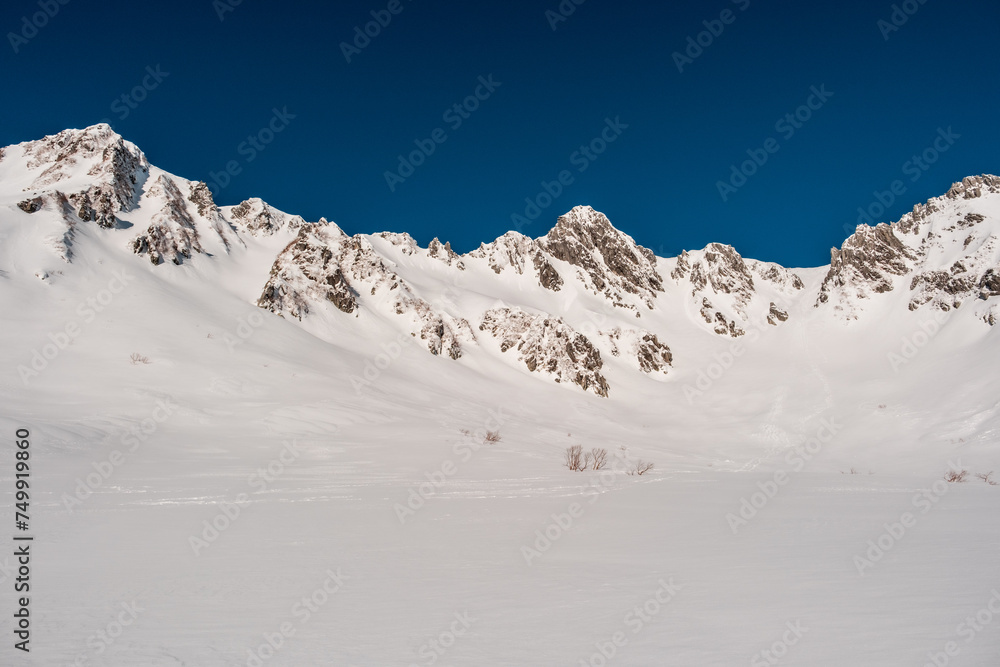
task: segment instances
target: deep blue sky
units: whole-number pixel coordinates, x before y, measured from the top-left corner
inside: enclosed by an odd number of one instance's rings
[[[154,164],[186,178],[207,180],[235,159],[243,169],[216,197],[222,206],[257,195],[279,208],[314,220],[325,215],[349,232],[408,231],[424,244],[436,235],[463,252],[512,228],[511,217],[565,168],[575,180],[524,232],[534,237],[545,233],[558,215],[577,204],[590,204],[659,255],[671,255],[715,241],[731,243],[744,255],[800,267],[823,264],[874,194],[901,179],[907,189],[880,219],[889,221],[968,174],[1000,172],[1000,96],[997,74],[1000,9],[996,0],[927,1],[887,41],[876,23],[892,14],[891,2],[776,3],[751,0],[678,3],[587,0],[553,31],[544,13],[560,2],[401,0],[403,10],[348,64],[339,46],[389,0],[320,3],[243,1],[220,20],[212,1],[156,3],[70,1],[15,53],[8,34],[0,48],[5,103],[0,108],[0,144],[6,145],[109,119],[117,131],[140,146]],[[770,136],[781,147],[727,202],[722,201],[716,184]],[[392,193],[383,174],[438,127],[448,139]],[[736,19],[680,74],[671,56],[729,7]],[[475,91],[477,77],[491,75],[502,85],[455,131],[442,117],[444,111]],[[598,136],[608,116],[629,126],[582,174],[571,161],[571,153]],[[237,146],[268,123],[276,106],[297,117],[249,164]],[[788,139],[774,123],[807,100],[810,87],[824,85],[834,95]],[[903,163],[932,146],[939,126],[961,135],[915,182]],[[147,65],[169,73],[125,119],[114,100],[142,83]],[[3,33],[22,31],[22,17],[40,11],[36,0],[7,0],[0,12]]]

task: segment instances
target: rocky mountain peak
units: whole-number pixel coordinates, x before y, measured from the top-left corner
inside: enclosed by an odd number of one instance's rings
[[[547,235],[537,239],[537,244],[550,256],[578,268],[577,276],[593,293],[602,294],[617,306],[635,308],[634,300],[626,295],[634,295],[649,308],[653,308],[657,293],[663,291],[663,280],[656,268],[656,258],[652,251],[637,244],[633,238],[615,228],[605,215],[588,206],[577,206],[559,218]]]
[[[946,198],[953,199],[961,198],[964,199],[972,199],[980,197],[986,194],[1000,194],[1000,177],[988,174],[964,177],[962,181],[954,183],[945,195]]]
[[[692,302],[706,323],[717,334],[737,337],[745,334],[747,326],[766,322],[775,325],[788,319],[786,308],[779,307],[774,300],[782,301],[805,287],[801,278],[793,272],[777,264],[745,259],[731,245],[712,243],[701,250],[682,252],[669,276],[678,284],[689,288]],[[756,315],[760,322],[752,321]]]
[[[126,141],[106,124],[101,123],[81,130],[70,129],[22,145],[27,171],[42,170],[25,190],[37,195],[60,190],[72,203],[77,215],[82,221],[93,221],[105,228],[115,227],[118,222],[116,213],[132,210],[136,205],[150,166],[144,154],[134,144]]]
[[[844,243],[841,248],[832,250],[830,269],[820,289],[816,305],[832,302],[835,310],[849,319],[856,319],[862,310],[861,300],[899,288],[909,291],[908,308],[914,311],[928,303],[942,310],[957,308],[970,299],[987,299],[998,294],[995,288],[995,276],[1000,270],[1000,243],[996,231],[995,199],[986,201],[1000,193],[1000,178],[987,174],[967,177],[953,184],[945,194],[914,206],[913,210],[891,224],[881,223],[873,227],[862,225]]]
[[[303,218],[286,214],[273,208],[259,198],[250,198],[229,209],[229,214],[233,222],[238,228],[246,231],[255,236],[265,236],[272,235],[282,230],[297,231],[305,222]]]

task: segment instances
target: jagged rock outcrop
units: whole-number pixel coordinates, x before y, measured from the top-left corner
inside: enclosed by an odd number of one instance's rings
[[[419,252],[420,248],[415,239],[408,233],[381,232],[373,236],[376,238],[383,239],[399,250],[400,253],[405,256],[411,256]]]
[[[465,267],[459,255],[453,251],[449,242],[441,243],[436,236],[429,244],[428,249],[428,255],[443,262],[449,266],[453,265],[460,270],[464,270]]]
[[[652,251],[639,245],[629,236],[613,227],[607,217],[588,206],[578,206],[559,218],[556,224],[546,236],[537,240],[537,245],[553,258],[563,261],[577,268],[577,276],[590,291],[603,295],[616,306],[635,309],[634,301],[626,295],[634,295],[652,310],[657,293],[663,292],[663,280],[656,268],[656,258]]]
[[[235,227],[254,236],[269,236],[284,230],[295,232],[301,228],[306,223],[302,217],[295,215],[289,215],[275,209],[258,198],[251,198],[230,209],[228,213]]]
[[[130,247],[136,254],[147,255],[150,262],[155,265],[168,261],[179,265],[186,259],[190,259],[193,253],[203,252],[200,235],[195,223],[187,209],[184,196],[173,179],[165,175],[160,175],[147,190],[147,196],[158,201],[161,207],[154,215],[148,228],[130,242]]]
[[[908,309],[914,311],[926,306],[947,311],[973,299],[986,299],[996,296],[991,288],[994,272],[1000,270],[1000,241],[987,223],[988,214],[978,210],[980,198],[1000,193],[1000,178],[989,175],[968,177],[953,185],[946,194],[917,205],[893,224],[880,223],[874,227],[862,226],[838,249],[831,250],[831,266],[817,296],[816,306],[832,303],[836,312],[849,319],[856,319],[862,311],[863,300],[891,291],[898,286],[909,290]]]
[[[553,291],[559,291],[564,281],[558,271],[547,258],[539,242],[512,230],[506,233],[489,244],[483,243],[477,249],[466,254],[465,257],[484,260],[496,275],[509,268],[517,274],[524,274],[530,268],[534,269],[540,286]]]
[[[773,310],[777,309],[788,319],[787,309],[778,307],[768,295],[789,299],[805,287],[801,278],[793,272],[776,264],[744,259],[732,246],[712,242],[701,251],[684,251],[677,259],[670,276],[677,284],[690,289],[690,295],[701,317],[716,334],[737,337],[744,335],[748,326],[756,326],[774,318]]]
[[[771,302],[769,308],[767,319],[768,324],[775,326],[777,326],[779,322],[784,322],[788,320],[788,312],[781,309],[773,302]]]
[[[845,316],[852,319],[856,318],[856,300],[869,298],[874,295],[894,290],[894,279],[909,272],[911,265],[917,258],[916,253],[897,236],[892,226],[881,223],[874,227],[861,227],[845,241],[841,249],[831,249],[831,262],[829,270],[820,288],[816,305],[833,302],[835,310],[842,311]]]
[[[948,199],[973,199],[981,197],[985,194],[1000,194],[1000,177],[988,174],[964,177],[962,181],[953,184],[944,197]]]
[[[339,264],[335,259],[333,248],[345,236],[337,226],[315,225],[300,228],[298,235],[279,255],[272,267],[269,278],[257,302],[258,306],[280,315],[288,315],[300,320],[310,312],[310,306],[317,301],[329,301],[344,313],[353,313],[357,306],[357,294],[345,278]]]
[[[646,374],[659,373],[666,374],[672,363],[673,357],[669,347],[660,341],[656,335],[648,331],[628,328],[616,327],[608,331],[600,331],[600,336],[608,343],[610,353],[616,357],[631,357],[637,364],[639,370]]]
[[[489,310],[483,315],[479,329],[490,334],[499,341],[501,352],[516,351],[519,360],[531,371],[550,375],[555,381],[572,383],[603,397],[608,396],[609,388],[607,381],[600,372],[603,364],[600,352],[587,337],[577,332],[559,318],[528,313],[516,308],[501,307]]]
[[[99,124],[83,130],[68,130],[23,145],[28,170],[44,169],[24,191],[62,190],[76,208],[77,216],[84,221],[93,221],[105,228],[117,226],[117,212],[127,212],[135,207],[150,166],[144,154],[135,146],[118,135],[107,124]],[[87,182],[79,183],[80,171],[87,166]]]
[[[35,197],[20,202],[16,205],[24,212],[30,214],[39,211],[43,206],[43,197]]]
[[[297,236],[279,255],[272,267],[270,276],[258,301],[258,306],[279,314],[301,319],[308,314],[315,303],[327,301],[346,314],[356,313],[362,306],[364,296],[373,297],[372,308],[389,302],[392,313],[410,319],[406,327],[413,336],[421,339],[432,354],[461,358],[463,343],[475,342],[475,337],[467,320],[436,311],[431,305],[417,295],[405,281],[396,274],[363,235],[348,237],[336,225],[326,223],[302,226]]]

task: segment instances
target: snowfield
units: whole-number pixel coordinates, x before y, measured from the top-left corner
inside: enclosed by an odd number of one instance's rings
[[[103,125],[56,141],[50,157],[26,144],[6,148],[0,160],[0,395],[0,430],[9,444],[0,471],[6,533],[15,536],[15,432],[30,431],[31,509],[30,654],[14,649],[17,564],[12,547],[0,559],[0,664],[49,666],[602,665],[997,665],[1000,652],[1000,488],[976,477],[1000,480],[1000,390],[994,268],[1000,269],[1000,196],[987,179],[896,224],[852,236],[831,267],[789,269],[743,259],[723,246],[652,260],[593,210],[579,206],[542,239],[506,238],[465,256],[419,248],[401,235],[346,236],[333,223],[307,223],[253,200],[238,212],[199,199],[197,185],[157,169]],[[566,447],[607,448],[610,464],[603,470],[570,471],[564,464]],[[532,329],[519,314],[493,333],[481,327],[484,313],[506,309],[538,317]],[[300,232],[327,224],[324,245]],[[261,308],[265,283],[285,290]],[[641,476],[630,473],[641,459],[656,466]],[[945,483],[945,474],[964,470],[966,482]],[[600,367],[576,355],[597,350]],[[598,374],[608,385],[607,397],[594,390]]]

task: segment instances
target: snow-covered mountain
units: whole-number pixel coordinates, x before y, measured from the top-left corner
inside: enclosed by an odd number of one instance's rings
[[[670,258],[658,258],[589,206],[578,206],[559,218],[547,234],[534,240],[513,231],[462,256],[436,239],[423,249],[406,232],[349,236],[325,218],[313,223],[278,211],[257,198],[220,209],[205,184],[181,178],[150,165],[142,151],[102,124],[4,148],[0,165],[0,219],[7,236],[4,273],[10,291],[25,274],[50,283],[74,280],[77,236],[86,233],[93,242],[92,261],[105,254],[134,254],[166,281],[194,266],[211,273],[253,276],[240,286],[255,296],[249,301],[333,343],[343,328],[362,327],[408,334],[430,353],[459,361],[470,347],[481,349],[498,362],[608,397],[615,391],[601,371],[612,358],[636,372],[670,377],[673,364],[697,365],[705,360],[672,345],[699,332],[736,339],[755,329],[765,336],[778,325],[795,328],[819,320],[833,332],[845,321],[864,320],[868,311],[892,308],[895,322],[915,322],[921,311],[965,307],[987,327],[996,323],[1000,282],[1000,179],[989,175],[969,177],[892,224],[860,228],[831,254],[831,266],[800,271],[741,257],[734,247],[717,243]],[[821,281],[807,279],[825,272]]]
[[[435,238],[425,249],[404,231],[349,235],[332,222],[285,214],[257,198],[220,208],[204,183],[184,179],[152,166],[140,149],[102,124],[4,148],[0,157],[0,296],[10,303],[26,299],[37,323],[74,318],[73,305],[100,291],[108,266],[138,277],[128,292],[142,295],[136,321],[116,324],[126,334],[137,335],[150,311],[184,326],[207,326],[218,313],[240,311],[278,331],[304,330],[331,359],[376,358],[388,343],[441,358],[434,372],[521,387],[642,403],[650,398],[688,407],[702,400],[711,384],[709,406],[728,395],[729,376],[750,373],[757,384],[767,385],[766,374],[798,373],[832,354],[857,366],[840,384],[847,391],[875,367],[896,375],[917,355],[913,335],[931,326],[944,354],[972,364],[993,338],[1000,300],[1000,178],[971,176],[892,223],[860,228],[831,254],[830,266],[794,269],[742,257],[733,247],[716,242],[673,258],[657,257],[589,206],[577,206],[556,220],[549,233],[534,239],[512,231],[463,255]],[[8,387],[30,387],[47,360],[28,353],[13,362]],[[755,361],[730,374],[728,355],[742,356],[745,347]],[[16,339],[12,347],[40,352],[46,339],[37,345]],[[196,299],[211,315],[192,319],[191,302]]]

